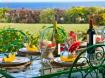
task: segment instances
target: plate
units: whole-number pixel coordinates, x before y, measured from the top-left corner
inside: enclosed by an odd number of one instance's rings
[[[23,55],[21,56],[28,55],[40,55],[41,54],[40,51],[32,51],[34,52],[29,51],[25,48],[21,48],[20,50],[19,48],[18,55]]]
[[[60,57],[56,57],[52,63],[54,65],[61,66],[66,67],[64,66],[68,67],[72,66],[74,61],[72,62],[67,62],[61,61]],[[77,66],[81,66],[85,65],[85,60],[86,62],[85,58],[80,58],[76,64],[74,65]]]
[[[27,48],[22,48],[18,50],[21,52],[32,52],[30,51],[28,51]],[[32,51],[34,52],[40,52],[38,51]]]
[[[14,61],[9,63],[10,62],[4,62],[0,61],[0,67],[11,66],[16,66],[24,64],[31,61],[30,60],[30,59],[26,57],[16,57]],[[1,61],[3,59],[1,58],[0,58]]]
[[[27,48],[23,48],[19,49],[19,51],[23,52],[27,52]]]
[[[26,57],[16,57],[16,59],[12,62],[15,63],[25,63],[30,61],[30,59]]]

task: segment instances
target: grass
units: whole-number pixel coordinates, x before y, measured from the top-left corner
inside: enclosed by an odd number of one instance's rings
[[[18,29],[23,31],[24,32],[29,31],[30,33],[34,33],[39,31],[40,30],[42,26],[49,26],[53,24],[26,24],[12,23],[0,23],[0,29],[3,29],[5,26],[5,28],[10,27]],[[75,32],[79,31],[86,32],[88,28],[88,24],[58,24],[58,26],[63,26],[66,31],[68,32],[72,30],[73,31],[77,31]]]

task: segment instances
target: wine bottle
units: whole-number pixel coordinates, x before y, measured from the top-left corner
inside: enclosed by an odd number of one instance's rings
[[[96,35],[96,33],[93,27],[93,17],[91,16],[89,20],[89,29],[87,31],[87,47],[88,47],[95,44],[96,42],[95,33]],[[90,48],[92,49],[87,50],[88,57],[94,57],[90,55],[93,55],[95,53],[95,49],[94,48]]]

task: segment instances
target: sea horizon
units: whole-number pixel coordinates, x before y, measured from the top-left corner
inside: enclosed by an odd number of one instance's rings
[[[7,8],[18,9],[22,8],[33,9],[39,9],[52,8],[66,9],[73,7],[81,6],[86,7],[94,7],[92,6],[99,7],[105,7],[105,1],[97,1],[93,2],[0,2],[0,8]]]

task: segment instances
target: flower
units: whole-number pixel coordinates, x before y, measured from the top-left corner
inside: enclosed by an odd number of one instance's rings
[[[80,44],[80,43],[81,42],[77,41],[75,42],[70,46],[69,51],[70,52],[72,53],[74,51],[78,48],[79,48]]]
[[[48,41],[48,48],[51,48],[56,47],[56,44],[50,41],[49,43]]]
[[[77,37],[77,36],[72,30],[71,32],[70,30],[69,35],[72,39],[74,39],[75,42]]]
[[[105,39],[101,36],[103,35],[97,35],[96,38],[96,42],[100,42],[104,40]]]
[[[65,44],[60,44],[60,50],[61,52],[64,51],[65,48]]]
[[[96,41],[99,42],[101,41],[101,38],[97,37],[96,36]]]

